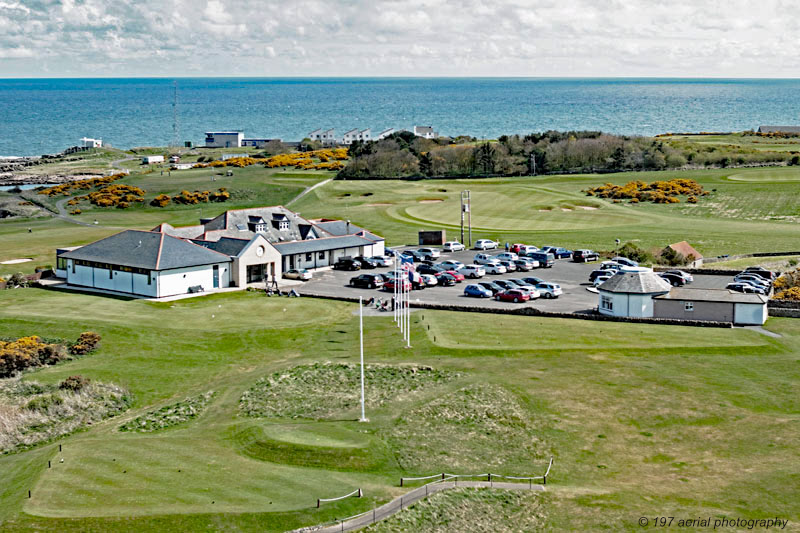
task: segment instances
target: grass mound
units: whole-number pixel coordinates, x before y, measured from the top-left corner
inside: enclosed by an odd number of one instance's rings
[[[119,431],[130,431],[144,433],[156,431],[184,423],[200,415],[214,395],[213,390],[200,395],[186,398],[182,401],[146,413],[120,426]]]
[[[322,419],[341,416],[346,410],[358,408],[360,401],[360,365],[344,363],[316,363],[311,365],[297,366],[261,379],[241,396],[240,411],[247,416],[257,417]],[[396,399],[401,395],[414,394],[432,386],[448,382],[459,376],[456,372],[437,370],[427,366],[405,365],[384,365],[374,364],[365,366],[365,388],[366,402],[371,408],[379,407],[389,400]]]
[[[61,387],[57,384],[41,384],[34,382],[25,382],[15,379],[0,380],[0,453],[8,453],[16,451],[72,433],[78,430],[115,415],[127,409],[131,400],[126,390],[114,385],[94,382],[88,383],[76,391]]]
[[[385,520],[365,529],[371,533],[377,533],[401,531],[413,531],[419,533],[427,533],[451,531],[467,532],[506,532],[510,533],[535,531],[543,529],[545,517],[538,493],[529,491],[517,491],[481,488],[459,488],[440,492],[415,504]]]
[[[474,384],[436,399],[401,416],[389,430],[386,439],[395,451],[398,462],[407,471],[423,474],[434,472],[473,473],[492,471],[497,473],[526,474],[544,464],[545,449],[530,418],[515,396],[502,387],[485,384]]]

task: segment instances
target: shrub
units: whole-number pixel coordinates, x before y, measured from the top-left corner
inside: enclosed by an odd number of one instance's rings
[[[662,251],[659,258],[659,262],[671,266],[679,266],[684,265],[691,261],[687,258],[682,255],[671,247],[667,246]]]
[[[39,411],[44,412],[48,411],[51,407],[63,404],[64,402],[63,398],[56,393],[52,393],[35,397],[26,404],[25,408],[32,411]]]
[[[621,246],[616,252],[616,256],[624,257],[640,263],[646,263],[653,262],[654,259],[652,255],[645,250],[633,243],[629,242]]]
[[[96,349],[99,344],[101,339],[100,335],[94,332],[84,332],[79,337],[75,343],[70,348],[70,353],[77,355],[84,355]]]
[[[152,199],[149,205],[156,207],[166,207],[171,201],[171,197],[165,194],[161,194]]]
[[[68,390],[73,392],[77,392],[85,388],[90,382],[90,380],[80,375],[74,375],[67,378],[59,384],[59,389],[64,390]]]
[[[27,287],[30,283],[22,272],[17,273],[13,274],[7,283],[7,287]]]

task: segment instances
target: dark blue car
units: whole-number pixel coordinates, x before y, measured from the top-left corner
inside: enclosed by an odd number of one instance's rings
[[[476,284],[470,284],[465,287],[464,291],[464,295],[466,296],[484,298],[491,298],[493,295],[492,291],[480,285]]]

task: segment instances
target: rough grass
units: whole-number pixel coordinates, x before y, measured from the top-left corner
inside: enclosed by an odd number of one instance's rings
[[[772,270],[783,271],[795,267],[800,261],[800,256],[796,255],[788,255],[786,256],[756,257],[749,257],[705,264],[702,268],[715,269],[743,269],[750,266],[760,266]]]
[[[152,432],[164,429],[184,423],[199,416],[205,409],[214,394],[213,390],[200,395],[186,398],[182,401],[146,413],[119,426],[119,431],[130,431],[144,433]]]
[[[470,473],[503,473],[511,475],[526,475],[532,464],[544,464],[545,446],[532,421],[531,413],[525,410],[515,396],[504,388],[489,384],[473,384],[434,400],[400,416],[387,432],[386,438],[394,450],[398,461],[404,470],[422,475],[434,472]]]
[[[360,404],[360,366],[352,363],[317,363],[310,365],[297,366],[261,379],[241,396],[240,411],[247,416],[254,417],[323,419],[342,416],[343,412],[357,408]],[[432,386],[446,383],[458,377],[457,373],[437,370],[427,366],[411,365],[383,365],[374,364],[365,366],[365,402],[369,408],[376,408],[401,395],[412,395]]]
[[[0,452],[5,453],[16,451],[69,434],[124,411],[132,401],[124,389],[111,384],[91,383],[78,392],[60,390],[58,386],[53,384],[42,384],[32,381],[22,381],[18,378],[0,380]]]
[[[440,492],[420,501],[385,520],[366,528],[365,531],[372,533],[385,533],[403,531],[419,533],[438,533],[442,532],[479,533],[489,532],[516,533],[527,533],[544,528],[546,515],[540,494],[530,491],[518,491],[482,488],[458,488]]]

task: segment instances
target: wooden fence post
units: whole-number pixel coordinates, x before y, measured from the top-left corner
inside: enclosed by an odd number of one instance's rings
[[[320,506],[320,499],[317,499],[317,508],[321,507]]]

